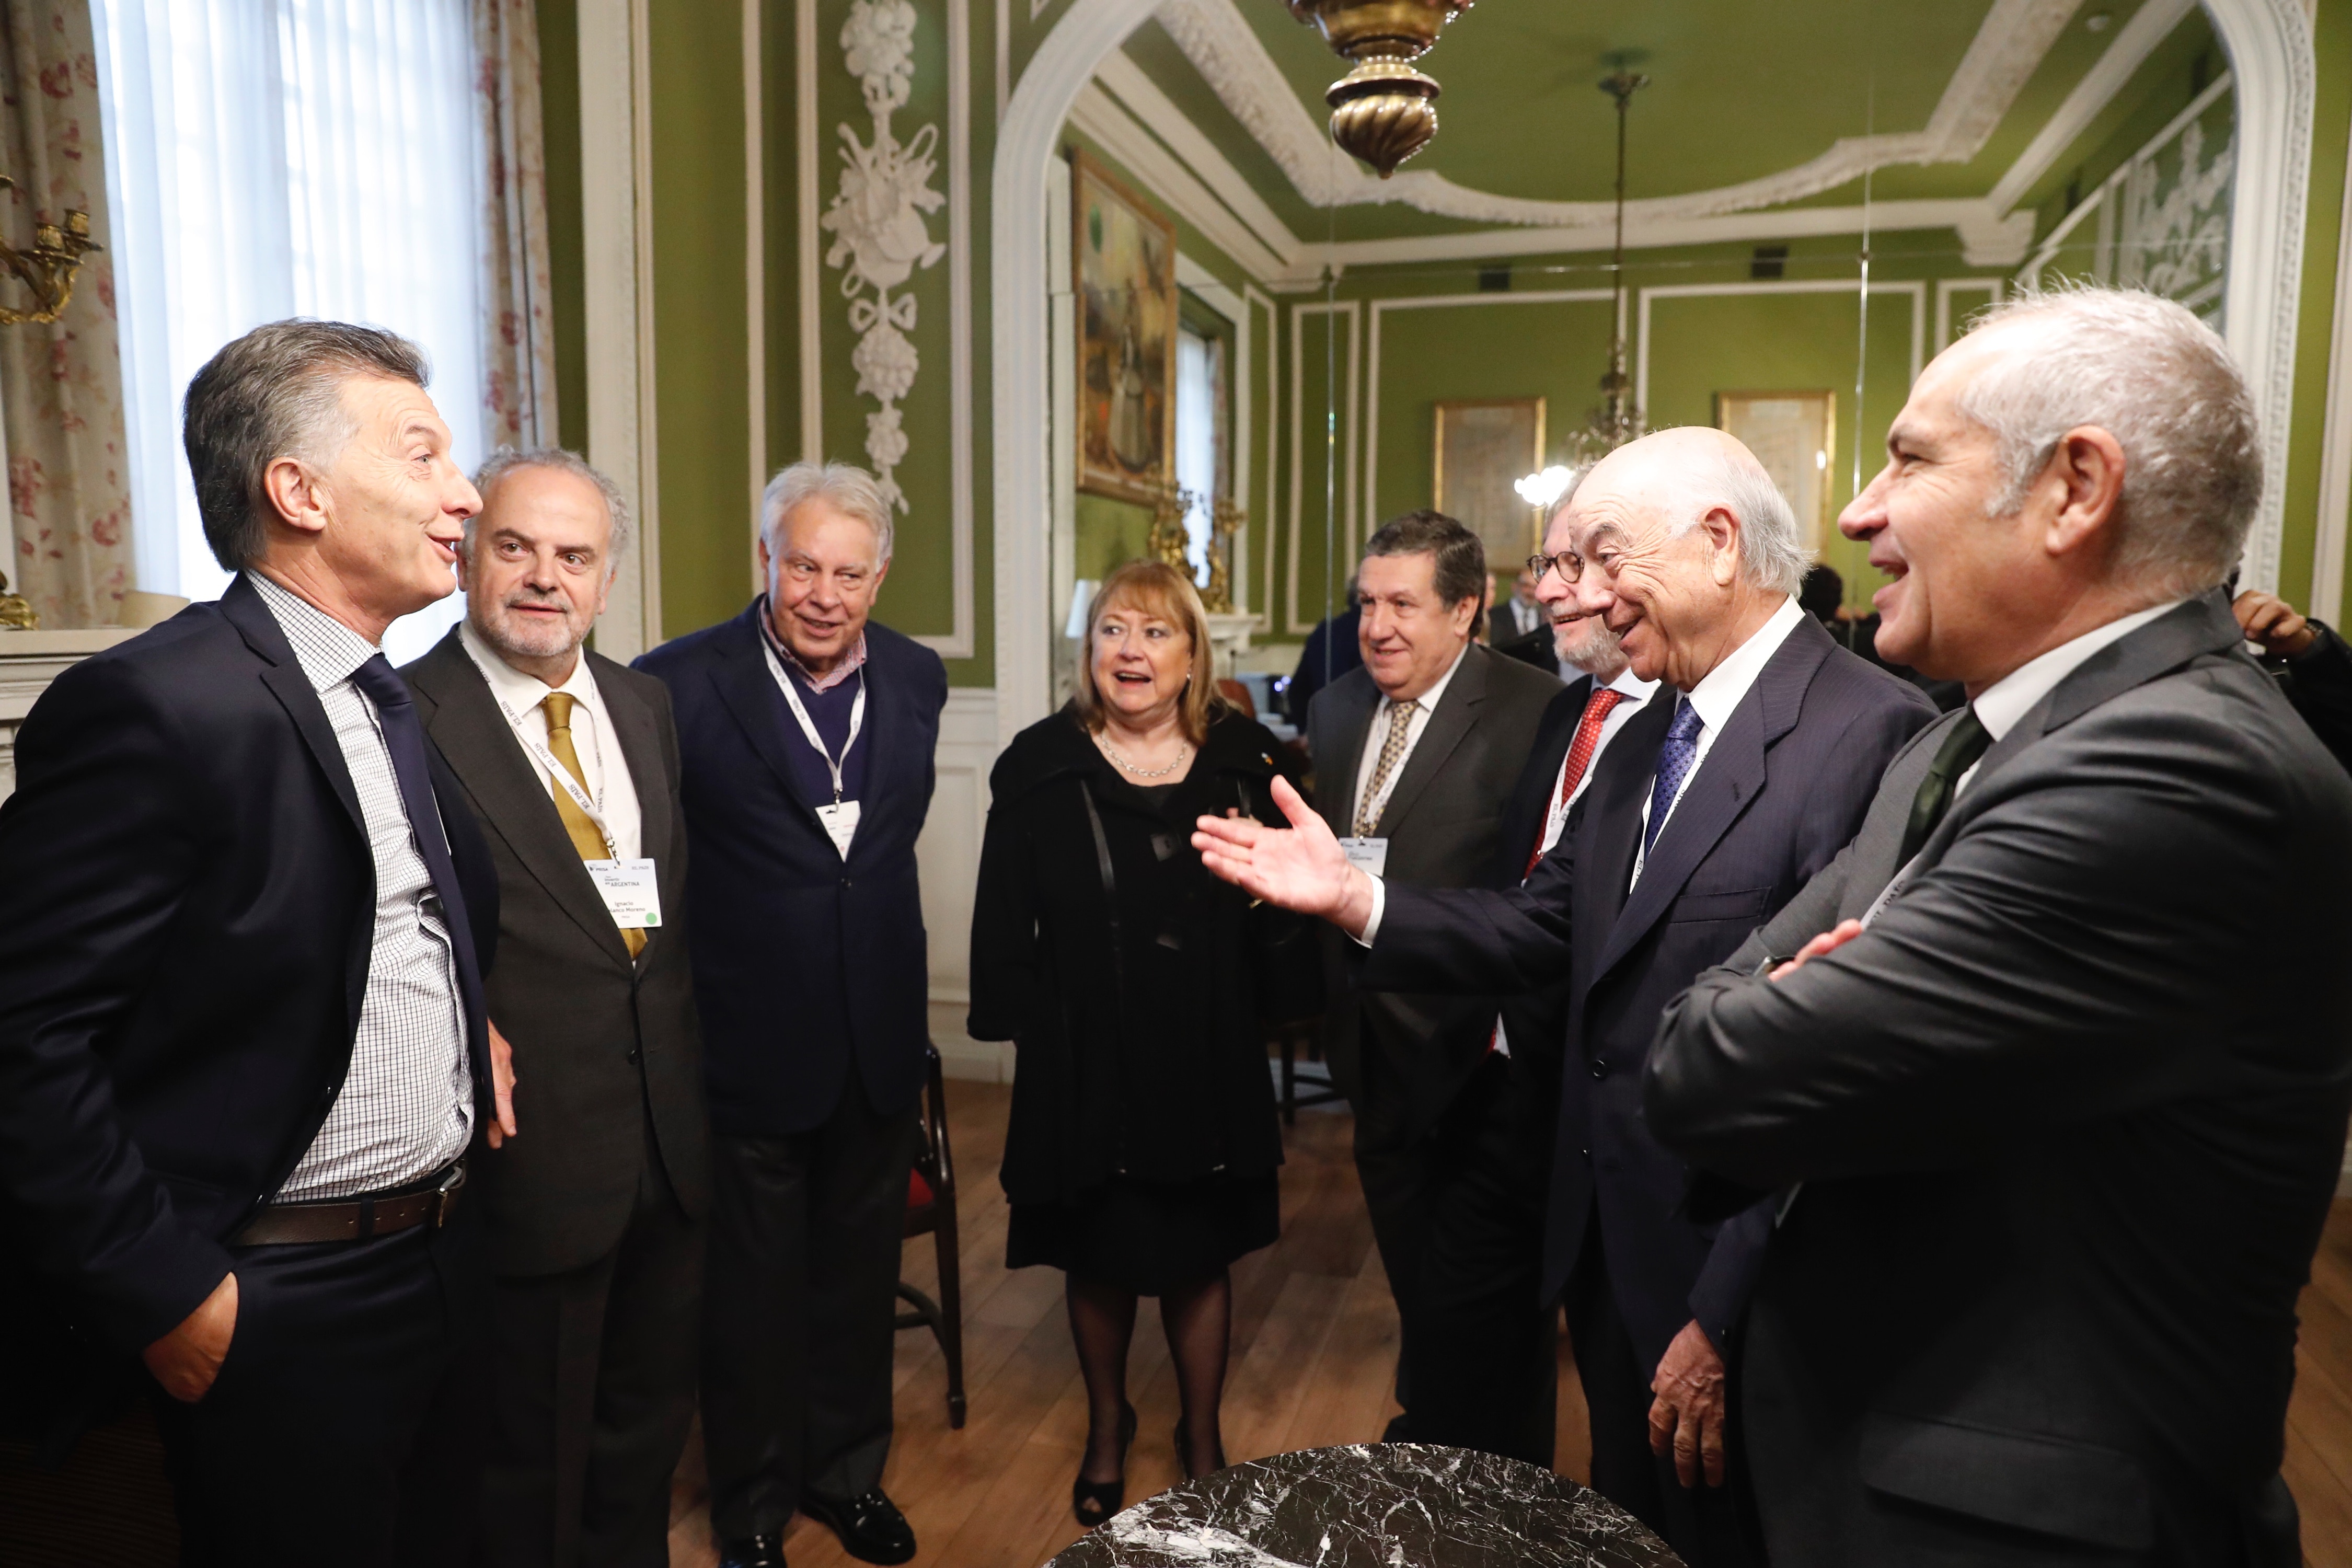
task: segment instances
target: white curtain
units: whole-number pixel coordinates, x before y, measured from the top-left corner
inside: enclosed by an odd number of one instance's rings
[[[361,321],[395,331],[422,345],[433,370],[432,396],[455,434],[457,459],[470,471],[485,453],[478,130],[469,0],[98,0],[109,162],[140,587],[198,598],[215,597],[227,580],[205,546],[180,437],[180,399],[191,376],[224,343],[261,322],[297,315]],[[394,626],[385,647],[395,663],[423,652],[463,611],[456,595]]]

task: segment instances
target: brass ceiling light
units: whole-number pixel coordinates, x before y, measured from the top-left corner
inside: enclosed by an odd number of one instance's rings
[[[1429,142],[1439,128],[1434,104],[1441,84],[1408,63],[1432,48],[1444,27],[1475,0],[1287,0],[1295,19],[1314,25],[1335,53],[1354,62],[1354,68],[1327,89],[1331,132],[1339,146],[1374,168],[1383,179]]]

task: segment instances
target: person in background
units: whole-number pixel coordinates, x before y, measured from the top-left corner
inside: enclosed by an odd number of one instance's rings
[[[1001,1178],[1011,1205],[1006,1264],[1060,1268],[1090,1412],[1087,1452],[1071,1494],[1077,1521],[1092,1527],[1118,1510],[1135,1414],[1125,1399],[1126,1365],[1139,1296],[1158,1296],[1181,1402],[1175,1449],[1188,1478],[1224,1467],[1219,1414],[1233,1307],[1228,1266],[1277,1238],[1280,1141],[1262,1024],[1315,1011],[1316,958],[1301,921],[1250,901],[1205,872],[1186,842],[1192,819],[1203,813],[1269,816],[1277,753],[1273,735],[1216,695],[1205,616],[1192,584],[1165,563],[1139,561],[1114,571],[1096,595],[1075,700],[1016,736],[995,765],[972,921],[971,1035],[1018,1043],[1018,1062]]]
[[[2352,649],[2338,633],[2323,623],[2303,616],[2276,595],[2249,589],[2235,595],[2231,609],[2247,640],[2261,648],[2264,666],[2278,677],[2291,704],[2338,761],[2352,771]]]
[[[492,1129],[478,1177],[493,1275],[489,1442],[477,1559],[495,1568],[586,1564],[661,1568],[668,1563],[669,1486],[692,1419],[709,1160],[700,1053],[687,945],[687,862],[677,737],[665,686],[584,648],[628,542],[625,506],[611,480],[567,450],[499,448],[475,476],[485,510],[467,524],[458,560],[467,618],[404,674],[426,731],[446,757],[489,843],[499,876],[499,964],[488,980],[488,1010],[510,1039],[519,1071],[516,1139]]]
[[[1842,576],[1826,563],[1816,563],[1808,570],[1797,594],[1799,607],[1837,635],[1841,632],[1840,615],[1843,604],[1844,587]]]
[[[509,1113],[482,1003],[499,925],[498,882],[485,845],[379,643],[389,624],[450,594],[457,544],[480,500],[456,463],[416,347],[390,332],[336,322],[290,320],[259,327],[222,348],[193,378],[184,399],[184,444],[206,542],[231,580],[225,593],[62,673],[34,706],[16,739],[16,787],[0,820],[0,1201],[7,1218],[0,1299],[13,1318],[45,1299],[76,1331],[10,1342],[16,1369],[85,1363],[98,1397],[131,1362],[142,1362],[179,1510],[182,1563],[205,1568],[462,1564],[475,1515],[483,1288],[478,1205],[465,1200],[467,1157],[478,1128]]]
[[[1512,595],[1487,611],[1487,644],[1499,649],[1538,632],[1550,637],[1549,620],[1544,606],[1538,600],[1534,574],[1523,566],[1515,574]]]
[[[1459,521],[1433,510],[1392,518],[1368,539],[1357,571],[1362,665],[1318,694],[1308,720],[1318,807],[1331,831],[1398,879],[1437,888],[1479,884],[1493,874],[1499,850],[1499,819],[1559,683],[1473,641],[1488,578],[1480,540]],[[1449,1184],[1502,1077],[1480,1071],[1492,1044],[1495,998],[1365,993],[1356,984],[1356,961],[1336,931],[1319,933],[1324,951],[1326,1061],[1355,1113],[1354,1154],[1384,1269],[1401,1317],[1398,1397],[1406,1411],[1389,1425],[1388,1440],[1410,1440],[1421,1325],[1420,1291],[1436,1194]]]
[[[1355,580],[1351,577],[1345,588],[1345,608],[1318,623],[1308,635],[1285,695],[1286,717],[1293,725],[1304,731],[1314,696],[1327,686],[1361,665],[1358,629],[1360,616]]]
[[[714,1178],[706,1280],[701,1409],[715,1528],[726,1568],[778,1568],[783,1531],[796,1508],[834,1529],[851,1555],[874,1563],[902,1563],[916,1552],[914,1530],[880,1487],[892,1434],[893,1327],[901,1238],[929,1052],[927,949],[915,849],[929,805],[947,673],[936,653],[869,618],[893,551],[891,506],[872,477],[849,465],[801,462],[779,471],[761,497],[757,564],[767,589],[736,619],[662,645],[635,664],[668,685],[679,731],[686,822],[696,869],[687,898],[712,1126]]]

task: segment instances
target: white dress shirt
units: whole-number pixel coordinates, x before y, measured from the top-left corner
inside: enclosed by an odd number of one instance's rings
[[[1736,649],[1720,661],[1684,699],[1696,710],[1702,723],[1693,760],[1667,806],[1667,820],[1702,769],[1715,742],[1790,634],[1807,617],[1792,595],[1785,598],[1765,623]],[[1646,859],[1646,847],[1639,850],[1629,888],[1638,885]],[[1646,840],[1651,805],[1646,797],[1643,808],[1643,837]]]
[[[575,698],[570,728],[583,774],[582,786],[598,806],[619,858],[635,859],[642,854],[642,814],[639,799],[609,713],[583,651],[567,679],[551,689],[538,678],[514,668],[467,622],[460,625],[460,639],[507,717],[533,772],[541,777],[551,795],[560,788],[533,748],[550,744],[543,698],[559,691]]]
[[[415,841],[373,705],[350,677],[381,650],[359,634],[259,574],[247,575],[290,643],[299,667],[325,710],[360,804],[373,866],[373,932],[364,991],[347,1076],[315,1139],[275,1197],[282,1202],[345,1198],[405,1184],[439,1171],[464,1152],[471,1136],[473,1085],[454,954],[438,898]]]
[[[2166,614],[2184,601],[2176,599],[2116,619],[2045,652],[1987,688],[1971,705],[1979,722],[1996,744],[2037,704],[2072,672],[2100,650]],[[1981,764],[1980,760],[1963,773],[1954,788],[1955,800],[1969,785]]]
[[[1349,802],[1359,809],[1350,812],[1350,822],[1364,816],[1377,824],[1433,712],[1470,647],[1466,644],[1446,672],[1415,700],[1415,710],[1409,721],[1405,745],[1367,810],[1361,809],[1388,733],[1390,703],[1384,697],[1375,709],[1365,739]]]

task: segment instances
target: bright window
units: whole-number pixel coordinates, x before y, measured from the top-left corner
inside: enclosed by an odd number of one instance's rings
[[[1213,537],[1213,504],[1220,493],[1219,476],[1222,446],[1223,343],[1222,340],[1182,327],[1178,335],[1176,381],[1176,467],[1178,485],[1195,499],[1185,519],[1188,538],[1187,557],[1196,585],[1205,587],[1210,580],[1208,555]]]
[[[485,453],[478,247],[482,210],[468,0],[98,0],[102,93],[140,587],[201,599],[216,596],[228,580],[205,546],[180,435],[180,402],[189,379],[222,344],[263,322],[296,315],[362,321],[398,331],[423,346],[432,367],[432,396],[455,434],[457,459],[470,471]],[[394,663],[420,653],[463,613],[456,595],[394,626],[385,646]]]

